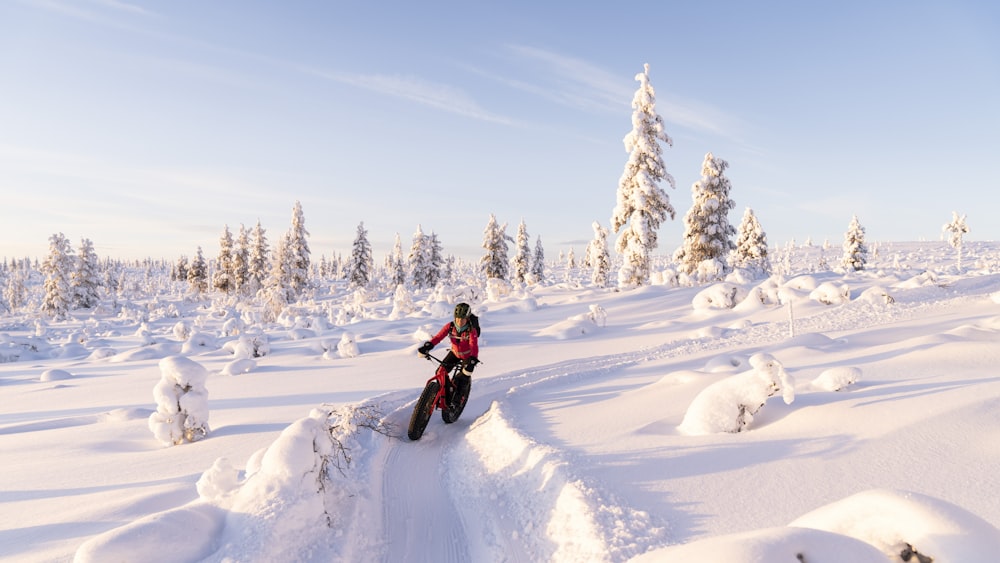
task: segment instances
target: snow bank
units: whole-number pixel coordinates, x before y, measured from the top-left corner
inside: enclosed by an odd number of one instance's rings
[[[494,402],[489,411],[473,424],[460,444],[447,452],[445,462],[446,476],[468,529],[483,530],[483,544],[469,546],[470,559],[476,561],[500,561],[512,556],[511,549],[522,552],[526,560],[558,562],[563,561],[619,561],[644,551],[651,545],[662,545],[663,528],[654,526],[648,514],[616,505],[598,498],[597,493],[570,474],[569,465],[554,448],[531,441],[510,425],[499,403]]]
[[[792,522],[791,526],[824,530],[855,538],[875,546],[888,556],[899,558],[901,553],[908,550],[933,559],[934,563],[991,563],[1000,560],[1000,531],[978,516],[948,502],[913,492],[877,489],[859,493],[813,511]]]
[[[861,379],[862,371],[858,367],[843,366],[838,366],[824,371],[815,379],[811,383],[813,388],[826,391],[840,391],[857,382]]]

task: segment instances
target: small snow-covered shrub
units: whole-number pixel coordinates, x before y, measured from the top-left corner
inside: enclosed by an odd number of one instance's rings
[[[809,299],[828,305],[839,305],[850,301],[850,292],[849,287],[845,284],[834,284],[830,282],[824,282],[815,289],[810,292]]]
[[[589,309],[588,318],[596,325],[602,328],[606,326],[607,314],[606,310],[599,305],[590,305]]]
[[[158,440],[165,445],[177,445],[185,441],[192,442],[204,438],[209,432],[208,392],[205,385],[207,380],[208,372],[203,366],[194,361],[182,356],[169,356],[160,360],[161,379],[153,389],[153,396],[158,408],[150,416],[148,422],[150,429]]]
[[[232,361],[226,364],[220,372],[223,375],[234,376],[252,371],[257,368],[257,363],[253,360],[246,358],[240,358]]]
[[[720,283],[709,287],[699,292],[692,301],[692,306],[696,309],[700,310],[705,309],[731,309],[746,297],[747,293],[743,287],[730,283]]]
[[[355,336],[350,332],[345,331],[342,336],[337,346],[337,351],[341,358],[354,357],[360,355],[360,350],[355,340]]]
[[[415,311],[416,307],[414,303],[412,293],[406,287],[404,283],[397,285],[393,295],[392,302],[393,307],[389,315],[389,320],[397,320],[403,318],[411,313]]]
[[[828,369],[822,372],[817,378],[812,381],[812,386],[817,389],[828,391],[840,391],[855,383],[861,379],[862,371],[856,367],[841,366]]]
[[[173,334],[176,339],[181,341],[185,341],[189,338],[193,331],[191,322],[187,320],[181,320],[174,324],[172,331]]]
[[[189,354],[218,349],[216,336],[203,332],[193,332],[184,343],[181,350],[182,354]]]
[[[874,304],[892,304],[896,301],[888,292],[886,289],[880,286],[872,286],[862,292],[858,299],[862,301]]]
[[[225,343],[223,349],[233,354],[235,359],[247,359],[260,357],[269,353],[269,342],[266,334],[263,333],[241,334],[237,339]]]
[[[745,430],[753,420],[754,416],[770,397],[781,391],[785,404],[791,404],[794,400],[794,384],[778,360],[769,354],[759,353],[749,358],[752,370],[733,375],[709,385],[697,395],[688,408],[681,424],[678,428],[683,434],[698,435],[725,432],[739,432]]]

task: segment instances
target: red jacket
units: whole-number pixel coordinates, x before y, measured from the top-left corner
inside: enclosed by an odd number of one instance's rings
[[[443,328],[429,341],[435,346],[440,343],[446,336],[450,338],[451,344],[451,350],[456,357],[463,359],[478,357],[478,336],[475,330],[472,328],[471,323],[466,322],[466,328],[463,332],[459,333],[457,328],[453,322],[449,322],[443,326]]]

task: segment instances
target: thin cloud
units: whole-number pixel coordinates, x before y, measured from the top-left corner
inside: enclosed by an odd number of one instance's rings
[[[542,85],[490,75],[495,79],[515,88],[573,107],[618,112],[630,106],[637,86],[634,81],[623,81],[621,76],[581,59],[567,56],[542,49],[523,45],[508,45],[508,51],[521,58],[543,64],[543,72],[555,80],[555,85]],[[658,112],[667,122],[692,130],[736,139],[743,126],[741,121],[710,105],[665,94],[662,88],[658,96]]]
[[[300,66],[301,71],[347,85],[415,102],[423,105],[480,120],[507,125],[514,124],[510,119],[485,110],[464,92],[449,85],[434,83],[417,78],[394,75],[366,75],[341,73]]]

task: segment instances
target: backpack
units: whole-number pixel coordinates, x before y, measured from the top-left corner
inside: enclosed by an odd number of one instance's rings
[[[481,336],[481,330],[478,316],[474,314],[470,313],[468,319],[470,324],[472,328],[476,331],[477,337]]]

